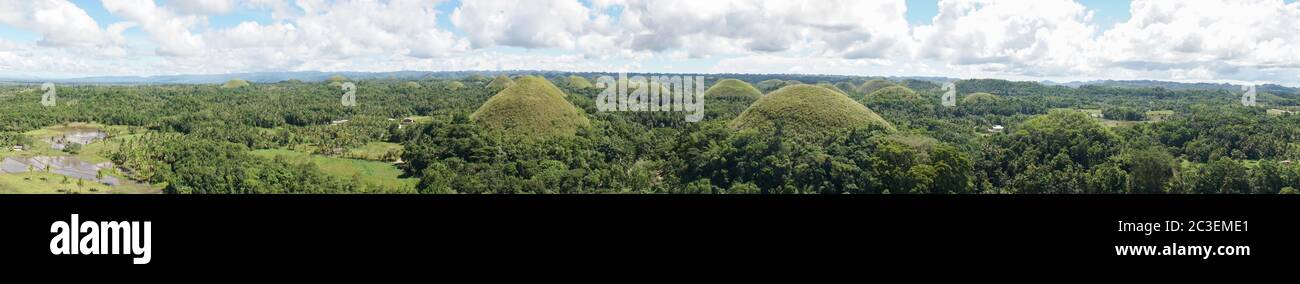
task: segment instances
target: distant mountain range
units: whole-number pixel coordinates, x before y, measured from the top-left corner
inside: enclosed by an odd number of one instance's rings
[[[1114,87],[1147,88],[1162,88],[1172,90],[1223,90],[1233,92],[1241,92],[1241,85],[1237,85],[1224,83],[1186,83],[1150,80],[1098,80],[1094,81],[1060,83],[1049,81],[1040,82],[1046,85],[1053,85],[1074,87],[1075,88],[1088,85]],[[1300,88],[1295,88],[1273,84],[1265,84],[1257,86],[1257,91],[1263,93],[1284,94],[1295,95],[1300,94]]]
[[[526,73],[546,76],[570,74],[588,75],[597,74],[589,72],[570,72],[523,70],[507,70],[503,71],[407,71],[385,72],[325,72],[311,71],[289,72],[268,72],[192,75],[126,76],[107,76],[61,79],[46,79],[26,77],[10,78],[0,78],[0,83],[35,83],[50,82],[68,84],[125,84],[130,85],[139,84],[146,85],[169,84],[219,84],[234,79],[241,79],[255,83],[273,83],[291,80],[297,80],[310,82],[323,81],[334,75],[341,75],[354,80],[460,78],[476,74],[487,76],[494,76],[500,74],[517,74]],[[1099,80],[1095,81],[1078,81],[1062,83],[1050,81],[1038,82],[1045,85],[1076,87],[1091,85],[1114,87],[1153,88],[1157,87],[1173,90],[1215,90],[1240,91],[1240,85],[1221,83],[1186,83],[1150,80]],[[1258,91],[1277,94],[1300,95],[1300,89],[1274,84],[1267,84],[1258,86]],[[895,80],[909,79],[942,83],[957,79],[942,77],[916,77],[900,76],[888,78]],[[794,75],[835,78],[847,76],[815,75],[805,75]],[[712,74],[725,76],[726,74]]]

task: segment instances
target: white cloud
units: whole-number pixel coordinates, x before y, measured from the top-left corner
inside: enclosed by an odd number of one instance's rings
[[[808,57],[784,56],[769,54],[758,54],[754,55],[722,59],[709,70],[701,70],[706,72],[721,73],[755,73],[778,74],[887,74],[912,71],[911,66],[901,66],[896,61],[883,59],[848,59],[829,57]]]
[[[165,3],[167,3],[169,7],[175,8],[177,12],[192,14],[202,14],[206,15],[215,14],[225,14],[229,13],[234,9],[236,5],[233,0],[171,0]]]
[[[916,55],[920,58],[944,61],[961,68],[977,68],[990,71],[1014,73],[1040,73],[1044,75],[1054,75],[1086,73],[1096,49],[1092,39],[1097,29],[1091,22],[1093,13],[1081,5],[1069,0],[1001,1],[973,0],[944,0],[939,3],[939,13],[931,24],[918,27],[914,34],[918,42]]]
[[[123,44],[124,40],[121,35],[122,25],[105,30],[100,28],[97,22],[82,9],[71,3],[63,0],[0,0],[0,19],[0,24],[11,26],[37,33],[42,37],[38,43],[45,46],[60,47],[103,48],[114,48]]]
[[[149,33],[159,47],[156,52],[160,55],[169,56],[192,56],[202,54],[205,43],[201,37],[191,32],[190,28],[206,22],[206,17],[194,15],[178,15],[169,9],[157,6],[152,0],[103,0],[102,4],[106,10],[130,22],[138,23],[143,30]]]
[[[606,0],[593,3],[600,10],[620,7],[619,22],[615,25],[629,44],[625,47],[633,50],[658,52],[684,50],[698,57],[722,54],[745,54],[791,52],[803,52],[832,57],[857,58],[880,58],[892,55],[910,43],[908,26],[904,16],[906,9],[903,1],[874,1],[832,0],[810,1],[746,0],[701,1],[689,0]]]
[[[204,36],[211,40],[214,48],[232,49],[254,47],[280,48],[293,46],[299,42],[298,29],[292,24],[275,24],[265,25],[255,22],[243,22],[231,28],[210,32]]]
[[[587,27],[591,21],[590,10],[575,0],[486,0],[482,1],[466,1],[451,14],[451,21],[465,33],[475,47],[485,47],[497,45],[533,48],[555,47],[570,49],[576,47],[578,37],[588,31]]]
[[[322,55],[335,56],[348,56],[394,52],[420,58],[430,58],[467,49],[467,43],[438,27],[436,6],[439,1],[395,0],[384,3],[373,1],[340,1],[332,4],[303,1],[297,2],[306,15],[293,20],[300,31],[304,44],[313,45],[321,49]]]
[[[356,0],[332,1],[297,1],[291,4],[273,1],[245,1],[241,7],[253,9],[271,9],[282,18],[271,23],[243,22],[231,27],[210,28],[205,15],[176,13],[177,6],[156,6],[149,0],[104,0],[106,9],[130,21],[139,22],[159,47],[157,53],[163,59],[159,64],[172,73],[211,73],[257,71],[326,69],[336,71],[341,70],[362,69],[368,66],[392,66],[401,59],[414,60],[451,55],[468,50],[468,42],[437,26],[439,1],[409,0],[376,1]]]
[[[1277,72],[1258,72],[1274,69],[1285,69],[1281,77],[1291,77],[1300,67],[1300,43],[1300,4],[1273,0],[1191,1],[1160,1],[1136,0],[1131,3],[1132,18],[1107,31],[1098,39],[1112,66],[1145,72],[1192,79],[1207,79],[1230,78],[1248,80],[1289,80],[1275,77]]]

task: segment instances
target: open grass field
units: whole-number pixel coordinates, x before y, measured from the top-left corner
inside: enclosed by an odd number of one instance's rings
[[[382,162],[328,157],[308,154],[290,150],[276,149],[274,150],[256,150],[251,153],[262,157],[271,158],[279,156],[291,161],[300,162],[309,159],[317,165],[324,173],[336,176],[345,180],[351,180],[355,177],[359,177],[361,181],[369,186],[378,186],[386,188],[412,188],[418,183],[418,179],[410,178],[401,178],[402,171],[389,162]]]
[[[1114,127],[1129,126],[1138,125],[1136,124],[1151,122],[1149,121],[1123,121],[1117,120],[1101,119],[1097,120],[1107,127]]]
[[[1291,115],[1300,114],[1300,108],[1287,108],[1276,108],[1267,110],[1267,114],[1274,116]]]
[[[416,124],[427,123],[431,123],[434,119],[434,117],[430,116],[411,116],[406,118],[411,118]]]
[[[31,137],[41,139],[63,135],[68,133],[90,131],[101,130],[110,134],[110,136],[124,134],[128,132],[128,126],[107,125],[96,123],[74,122],[61,125],[47,127],[23,133]]]
[[[360,147],[350,148],[346,155],[349,158],[373,161],[389,162],[393,162],[397,159],[387,159],[389,153],[396,153],[398,156],[404,148],[401,144],[390,143],[386,142],[370,142]]]
[[[1124,127],[1131,126],[1143,123],[1147,123],[1160,122],[1174,115],[1174,111],[1167,110],[1157,111],[1150,111],[1146,112],[1148,119],[1144,121],[1129,121],[1113,120],[1095,117],[1103,114],[1101,109],[1086,109],[1064,108],[1055,108],[1050,111],[1061,110],[1065,110],[1082,112],[1092,117],[1107,127]]]
[[[1162,110],[1160,111],[1148,111],[1145,113],[1147,117],[1148,121],[1157,122],[1163,121],[1177,114],[1171,110]]]

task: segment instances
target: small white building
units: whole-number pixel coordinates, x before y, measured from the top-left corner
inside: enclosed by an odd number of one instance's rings
[[[24,146],[22,145],[15,145],[11,147],[11,151],[18,152],[24,151]]]
[[[990,132],[999,133],[1004,131],[1005,129],[1005,127],[1001,125],[995,125],[991,128],[987,130]]]

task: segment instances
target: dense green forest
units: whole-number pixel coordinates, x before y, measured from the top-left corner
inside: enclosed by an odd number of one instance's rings
[[[599,112],[595,101],[602,90],[592,74],[542,73],[542,77],[520,76],[369,80],[351,81],[340,76],[324,82],[251,83],[240,81],[209,85],[60,85],[57,106],[41,106],[38,86],[16,85],[0,87],[0,157],[43,155],[96,156],[116,164],[113,175],[156,186],[164,193],[797,193],[851,194],[1152,193],[1296,193],[1300,180],[1300,131],[1299,94],[1261,92],[1258,107],[1241,106],[1239,93],[1228,90],[1094,85],[1071,87],[987,79],[957,80],[958,106],[941,106],[941,81],[840,76],[707,75],[707,86],[725,82],[706,96],[704,122],[685,122],[682,112]],[[48,147],[39,134],[74,123],[111,126],[109,147],[77,146],[75,151],[31,151]],[[356,106],[348,107],[340,103],[344,83],[355,84]],[[392,177],[375,177],[384,167],[393,171]]]

